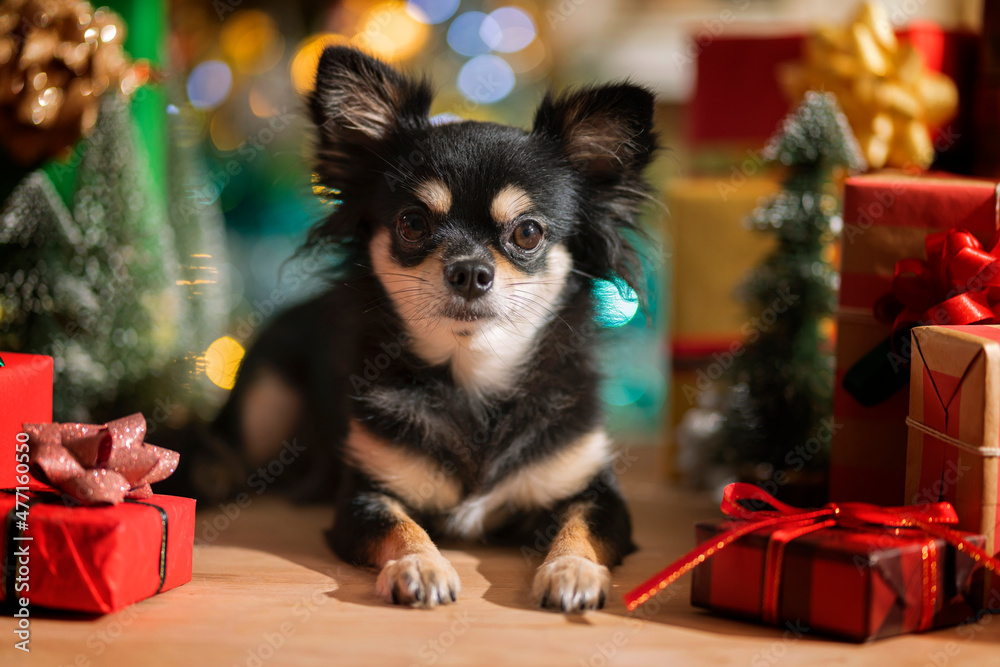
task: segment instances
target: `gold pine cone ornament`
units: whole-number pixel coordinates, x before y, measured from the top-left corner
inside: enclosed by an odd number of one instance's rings
[[[126,29],[121,17],[106,8],[94,9],[89,3],[63,0],[3,0],[0,4],[0,143],[7,154],[21,165],[29,167],[63,153],[80,138],[88,135],[96,124],[99,97],[105,93],[130,95],[148,79],[148,65],[132,63],[122,47]]]

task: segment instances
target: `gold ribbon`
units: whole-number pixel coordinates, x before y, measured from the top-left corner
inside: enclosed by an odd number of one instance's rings
[[[780,84],[791,99],[797,101],[809,90],[823,90],[833,92],[847,118],[870,167],[927,168],[935,155],[930,132],[952,118],[957,110],[958,92],[949,76],[928,69],[920,53],[910,44],[898,42],[885,9],[879,4],[866,2],[848,27],[821,26],[807,37],[804,61],[785,67],[779,73]]]

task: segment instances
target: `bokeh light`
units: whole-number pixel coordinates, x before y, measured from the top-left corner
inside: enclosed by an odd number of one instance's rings
[[[428,39],[429,28],[427,24],[414,18],[407,10],[406,6],[398,2],[385,2],[372,7],[360,22],[357,35],[352,39],[352,44],[371,54],[388,61],[406,60],[416,54],[424,45]]]
[[[535,39],[524,49],[507,55],[506,59],[515,73],[519,75],[522,74],[533,73],[534,77],[544,75],[545,71],[541,67],[545,62],[548,54],[542,40]]]
[[[470,56],[477,56],[485,54],[491,50],[489,45],[482,38],[482,33],[491,34],[499,30],[489,16],[481,12],[471,11],[460,15],[454,20],[448,30],[447,41],[451,48],[461,55]],[[487,21],[495,25],[492,27],[483,29],[483,24]]]
[[[650,384],[650,370],[639,366],[626,366],[617,368],[614,377],[606,381],[602,389],[602,395],[605,401],[611,405],[620,407],[637,403],[646,393]]]
[[[236,150],[243,142],[245,138],[238,130],[237,126],[231,122],[229,118],[223,113],[217,112],[213,114],[209,127],[209,134],[212,142],[219,151],[227,152]]]
[[[481,55],[472,59],[463,66],[458,75],[457,85],[462,94],[467,98],[478,103],[491,104],[503,99],[510,93],[515,84],[515,76],[510,66],[500,57],[493,55]]]
[[[531,16],[521,9],[516,7],[509,6],[500,8],[490,13],[480,26],[480,37],[489,48],[496,51],[507,53],[517,52],[526,47],[535,39],[537,32]]]
[[[298,93],[303,94],[310,93],[314,88],[317,68],[322,51],[329,46],[346,45],[349,40],[343,35],[332,33],[325,33],[311,36],[300,43],[291,62],[290,71],[293,85]]]
[[[446,20],[452,16],[458,8],[461,0],[410,0],[407,3],[407,12],[416,20],[430,24],[438,24]]]
[[[220,33],[220,44],[224,53],[238,73],[257,74],[265,72],[275,66],[282,57],[284,49],[284,40],[273,19],[267,14],[258,10],[244,10],[235,13],[225,21]]]
[[[229,94],[232,86],[232,72],[226,63],[216,60],[207,60],[193,68],[188,78],[187,85],[188,98],[195,108],[205,110],[214,108],[220,105]]]
[[[611,328],[624,326],[634,318],[638,311],[638,298],[634,291],[627,284],[620,280],[615,282],[600,280],[594,283],[593,291],[597,304],[596,320],[603,326]]]
[[[263,118],[269,118],[278,114],[278,109],[269,101],[266,89],[257,82],[250,88],[248,99],[251,111],[258,117]]]
[[[233,338],[228,336],[223,336],[212,343],[206,351],[205,356],[205,371],[207,376],[213,383],[222,388],[228,390],[233,388],[240,365],[245,353],[243,346]]]

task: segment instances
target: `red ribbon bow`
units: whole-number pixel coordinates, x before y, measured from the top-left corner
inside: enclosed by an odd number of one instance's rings
[[[927,261],[909,258],[898,261],[895,266],[892,292],[878,301],[874,307],[880,320],[893,322],[894,341],[898,334],[918,325],[947,325],[990,324],[1000,322],[1000,235],[994,237],[988,251],[968,230],[950,229],[928,235],[925,240]]]
[[[772,527],[780,527],[772,532],[766,555],[762,607],[763,621],[777,623],[780,591],[780,578],[784,547],[791,540],[809,533],[836,526],[848,529],[880,527],[893,530],[912,529],[945,541],[995,572],[1000,572],[1000,561],[964,539],[963,535],[945,525],[958,523],[958,518],[951,503],[941,502],[918,506],[885,507],[864,503],[830,503],[819,509],[802,509],[781,502],[755,485],[733,482],[725,487],[720,509],[728,517],[742,521],[729,530],[700,545],[625,595],[626,608],[631,611],[724,548],[745,535]],[[929,540],[922,553],[925,581],[920,629],[929,629],[933,620],[937,593],[935,569],[938,565],[934,539]],[[747,509],[740,502],[770,506],[774,509]]]
[[[126,498],[149,498],[152,494],[150,484],[163,480],[176,470],[179,460],[177,452],[145,443],[146,421],[141,412],[101,425],[65,423],[23,424],[28,437],[29,458],[36,476],[83,504],[117,503]]]

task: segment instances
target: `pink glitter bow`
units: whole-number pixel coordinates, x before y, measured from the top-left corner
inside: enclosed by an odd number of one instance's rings
[[[23,424],[28,437],[29,455],[35,476],[83,504],[118,503],[125,498],[149,498],[152,494],[150,484],[165,479],[177,469],[179,453],[144,443],[147,422],[140,412],[102,425],[67,423]]]

